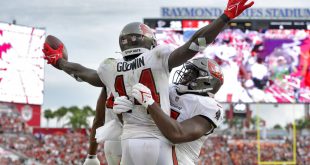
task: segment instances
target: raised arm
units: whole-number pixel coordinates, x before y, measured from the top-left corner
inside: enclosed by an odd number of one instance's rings
[[[100,162],[99,161],[99,160],[97,161],[97,157],[96,156],[98,144],[96,141],[95,137],[96,133],[96,129],[104,125],[105,117],[105,108],[107,96],[105,88],[102,88],[100,95],[97,101],[95,118],[94,118],[91,131],[89,140],[89,144],[88,155],[85,161],[84,165],[92,165],[96,164],[93,162]],[[97,163],[98,165],[101,163]]]
[[[59,59],[59,68],[63,70],[65,72],[79,81],[84,81],[94,86],[99,87],[103,87],[105,86],[100,79],[97,73],[97,71],[83,66],[77,63],[75,63],[69,62],[63,59]]]
[[[186,43],[172,52],[169,57],[168,62],[169,67],[170,71],[171,69],[180,65],[184,63],[188,60],[195,56],[197,52],[201,51],[207,47],[208,45],[212,43],[217,36],[229,21],[234,18],[241,14],[244,10],[252,6],[254,3],[253,1],[247,4],[245,3],[249,0],[229,0],[226,8],[224,12],[220,17],[215,20],[210,24],[200,29],[196,32],[194,34]]]
[[[105,86],[100,79],[97,73],[97,71],[89,68],[87,68],[79,64],[75,63],[69,62],[63,58],[63,50],[64,46],[62,44],[56,49],[51,48],[46,42],[44,45],[44,49],[42,50],[45,56],[43,58],[47,60],[48,64],[50,64],[57,68],[62,70],[79,81],[84,81],[94,86],[100,87],[104,87]]]

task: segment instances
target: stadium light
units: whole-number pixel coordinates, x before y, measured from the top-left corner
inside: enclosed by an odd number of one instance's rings
[[[237,26],[237,23],[232,22],[231,24],[230,22],[230,26]]]
[[[248,23],[245,23],[246,28],[247,27],[250,27],[252,24],[247,22]]]

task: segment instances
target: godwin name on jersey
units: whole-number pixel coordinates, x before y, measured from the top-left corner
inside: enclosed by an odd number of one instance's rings
[[[170,115],[169,90],[169,75],[168,60],[169,56],[173,50],[173,48],[167,45],[160,45],[149,51],[142,54],[133,60],[129,61],[125,61],[122,59],[107,59],[100,65],[97,72],[100,78],[107,88],[109,88],[114,96],[127,96],[133,100],[131,94],[132,86],[138,83],[142,83],[152,91],[152,95],[155,101],[158,102],[167,115]],[[133,110],[129,113],[123,113],[124,126],[123,129],[122,139],[144,137],[157,137],[166,140],[160,132],[151,117],[147,112],[144,107],[139,105],[136,100]]]

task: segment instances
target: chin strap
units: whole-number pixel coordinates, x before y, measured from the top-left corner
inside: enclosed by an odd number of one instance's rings
[[[123,57],[126,57],[131,55],[140,54],[150,51],[149,49],[143,48],[131,48],[133,49],[128,49],[123,51],[122,53]]]
[[[208,96],[212,98],[216,97],[215,96],[213,93],[207,92]]]

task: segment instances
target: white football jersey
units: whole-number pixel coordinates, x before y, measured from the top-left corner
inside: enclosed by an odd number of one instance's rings
[[[152,92],[153,97],[156,102],[160,103],[161,107],[167,115],[170,115],[169,90],[169,73],[168,60],[169,56],[173,50],[173,48],[167,45],[160,45],[149,51],[142,54],[136,58],[130,61],[125,61],[123,58],[119,59],[107,59],[100,65],[97,72],[101,80],[112,93],[115,97],[128,95],[130,100],[134,98],[131,95],[132,86],[138,83],[141,83],[148,87]],[[142,105],[141,106],[136,100],[132,111],[127,113],[123,113],[124,126],[123,129],[122,139],[145,137],[155,137],[166,140],[161,133],[150,116]]]
[[[216,101],[212,98],[193,94],[188,94],[178,95],[176,91],[176,86],[171,86],[169,90],[169,94],[171,107],[171,116],[179,122],[189,119],[195,116],[200,115],[207,117],[217,128],[221,124],[223,120],[224,112],[222,106]],[[212,130],[200,138],[194,141],[175,145],[176,147],[176,153],[179,165],[193,165],[197,163],[201,148],[203,144],[206,139],[207,135],[213,132]]]
[[[114,119],[119,120],[117,116],[113,111],[114,98],[110,90],[109,89],[105,89],[107,90],[107,95],[105,111],[105,121],[103,122],[107,123],[112,120]]]

